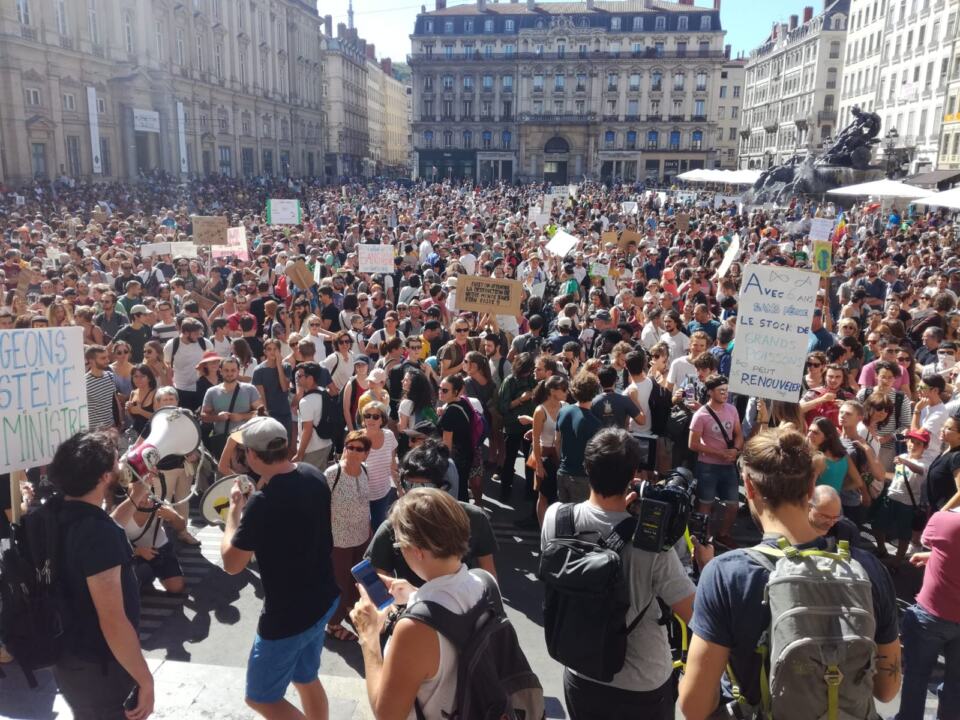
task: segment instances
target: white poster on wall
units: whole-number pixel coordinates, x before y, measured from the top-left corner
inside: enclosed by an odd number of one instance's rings
[[[86,88],[87,94],[88,116],[90,138],[92,157],[92,172],[97,175],[102,174],[102,165],[101,148],[97,102],[97,95],[96,88],[92,86]]]
[[[731,392],[756,397],[793,402],[799,401],[804,369],[820,277],[816,272],[773,266],[751,264],[745,267],[738,303],[737,340],[732,356],[729,387]]]
[[[186,133],[185,124],[186,126],[185,110],[182,102],[178,101],[176,104],[178,132],[178,141],[181,173],[185,174],[189,172],[189,166],[187,154]]]
[[[160,120],[159,113],[155,111],[139,109],[133,108],[133,115],[134,130],[141,132],[160,133]]]

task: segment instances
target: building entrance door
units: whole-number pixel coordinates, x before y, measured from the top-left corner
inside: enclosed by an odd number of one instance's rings
[[[567,161],[556,161],[548,160],[544,162],[543,179],[545,183],[550,183],[554,185],[563,185],[567,183]]]

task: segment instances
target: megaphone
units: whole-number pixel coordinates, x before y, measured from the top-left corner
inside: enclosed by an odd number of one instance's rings
[[[151,472],[155,471],[161,459],[169,455],[184,456],[196,450],[200,443],[200,426],[193,414],[181,408],[164,408],[157,411],[151,418],[151,432],[147,437],[128,450],[121,461],[120,485],[126,487],[132,479],[131,475],[141,479]]]

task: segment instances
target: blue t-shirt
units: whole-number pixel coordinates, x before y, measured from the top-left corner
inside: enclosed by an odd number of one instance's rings
[[[717,333],[720,327],[720,322],[714,318],[704,323],[694,320],[687,325],[687,331],[688,335],[692,335],[695,331],[703,331],[710,337],[711,341],[715,341]]]
[[[583,464],[585,447],[590,438],[602,428],[602,423],[590,410],[581,408],[577,405],[567,405],[560,410],[557,421],[557,431],[561,436],[561,440],[559,472],[574,476],[586,476]]]
[[[635,418],[641,411],[628,396],[613,392],[604,392],[592,401],[591,411],[600,421],[603,427],[626,428],[628,418]]]
[[[760,701],[759,686],[760,656],[756,651],[762,634],[770,627],[770,610],[763,604],[768,571],[742,550],[735,550],[719,556],[705,566],[697,588],[690,629],[701,638],[730,649],[730,662],[743,694],[752,705]],[[876,627],[875,642],[882,644],[893,642],[898,636],[895,587],[886,568],[869,552],[851,547],[852,557],[863,566],[871,580]],[[798,545],[798,549],[827,548],[826,541],[822,538],[813,543]],[[774,546],[778,536],[764,535],[764,542]],[[732,699],[726,678],[722,692],[726,698]]]

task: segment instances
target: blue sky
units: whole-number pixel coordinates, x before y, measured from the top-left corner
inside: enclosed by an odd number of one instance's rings
[[[421,4],[426,4],[428,9],[434,8],[434,0],[354,0],[354,19],[360,35],[376,45],[378,58],[389,57],[402,60],[410,51],[409,35]],[[786,22],[791,14],[802,15],[803,2],[794,3],[783,0],[721,0],[721,22],[727,33],[725,41],[733,46],[733,52],[746,51],[760,44],[768,35],[772,22],[778,20]],[[324,0],[319,3],[320,15],[332,14],[335,28],[338,22],[346,23],[348,0]],[[712,7],[712,0],[694,0],[697,6]],[[818,11],[823,8],[822,0],[807,0]],[[448,0],[448,5],[462,4],[462,0]]]

